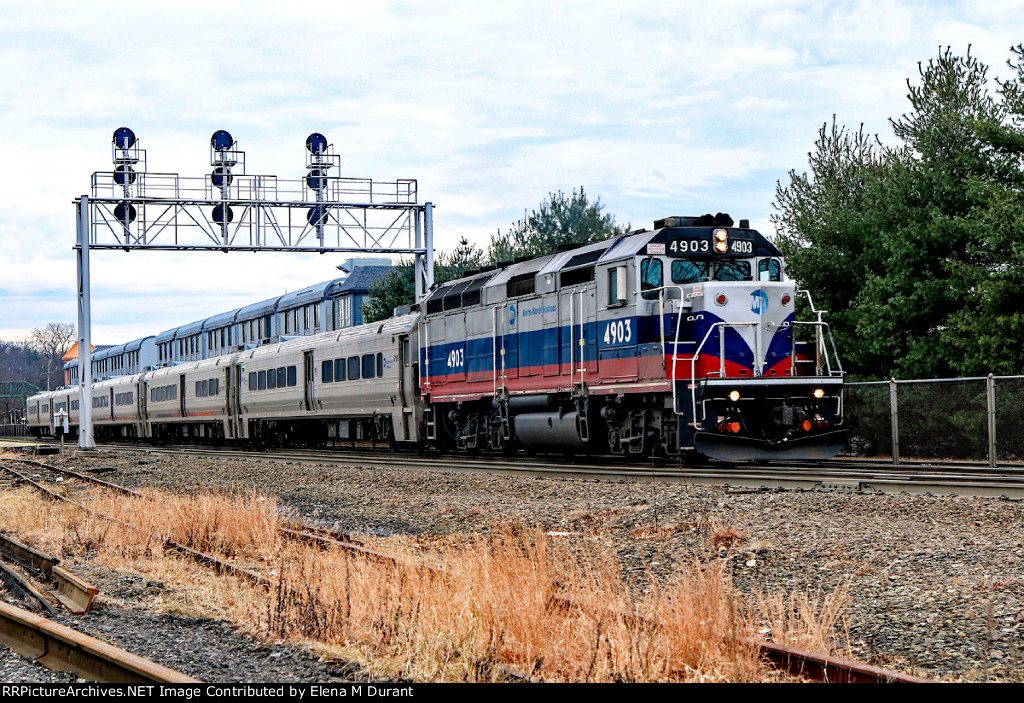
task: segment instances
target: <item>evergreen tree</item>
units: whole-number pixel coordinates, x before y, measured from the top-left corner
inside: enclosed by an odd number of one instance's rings
[[[1017,76],[991,91],[986,66],[971,55],[956,56],[948,48],[937,58],[919,66],[918,82],[908,80],[910,111],[891,122],[900,144],[886,147],[875,138],[836,127],[822,129],[809,159],[811,174],[790,173],[789,184],[777,188],[774,220],[790,275],[813,292],[817,306],[826,308],[849,369],[856,377],[926,377],[1024,371],[1024,350],[1008,341],[1006,336],[1020,333],[1021,253],[1021,180],[1024,139],[1020,67],[1011,61]],[[1020,60],[1021,46],[1011,50]]]
[[[395,308],[415,302],[415,289],[414,264],[410,261],[400,261],[396,266],[370,288],[369,294],[370,298],[362,310],[365,322],[374,322],[392,317]],[[434,275],[435,283],[442,283],[461,277],[466,271],[480,268],[484,260],[484,256],[480,249],[463,237],[454,251],[439,253],[434,266]]]

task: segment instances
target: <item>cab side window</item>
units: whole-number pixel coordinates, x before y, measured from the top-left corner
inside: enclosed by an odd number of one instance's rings
[[[643,299],[652,300],[659,298],[659,294],[655,289],[660,289],[663,285],[663,265],[660,259],[649,258],[641,261],[641,289]]]
[[[758,265],[758,281],[770,281],[777,282],[781,281],[781,265],[779,261],[774,259],[762,259]]]

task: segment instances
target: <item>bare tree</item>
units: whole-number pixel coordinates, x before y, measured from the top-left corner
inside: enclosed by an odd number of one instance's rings
[[[47,390],[52,389],[51,378],[52,368],[55,361],[59,362],[65,353],[70,349],[77,337],[76,325],[69,323],[49,322],[45,328],[34,329],[31,334],[31,345],[45,357],[46,363]]]

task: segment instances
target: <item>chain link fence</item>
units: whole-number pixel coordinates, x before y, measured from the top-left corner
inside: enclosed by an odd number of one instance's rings
[[[888,460],[896,464],[903,460],[942,460],[980,462],[994,466],[999,463],[1024,462],[1024,427],[1021,422],[1024,405],[1024,377],[989,377],[973,378],[851,383],[845,386],[845,419],[851,433],[843,455]]]

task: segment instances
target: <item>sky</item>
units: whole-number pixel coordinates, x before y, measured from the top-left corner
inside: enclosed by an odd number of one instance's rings
[[[907,111],[907,80],[944,46],[979,57],[995,76],[1008,76],[1009,47],[1023,41],[1024,0],[953,2],[704,1],[648,2],[388,2],[51,2],[44,5],[0,0],[0,339],[26,339],[33,328],[77,319],[74,198],[88,192],[92,173],[111,170],[110,136],[117,127],[130,126],[147,152],[149,170],[199,178],[209,171],[209,137],[218,128],[230,131],[246,154],[246,171],[295,180],[305,174],[305,137],[315,131],[325,134],[341,160],[341,176],[381,179],[417,178],[420,202],[433,202],[436,247],[449,250],[464,236],[482,247],[553,192],[581,187],[620,223],[651,228],[654,218],[724,211],[772,236],[772,200],[790,171],[804,172],[818,129],[831,118],[894,143],[888,119]],[[92,343],[117,344],[336,277],[346,254],[96,252],[92,253]]]

